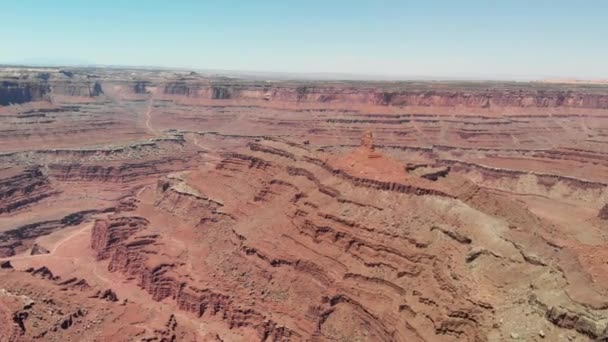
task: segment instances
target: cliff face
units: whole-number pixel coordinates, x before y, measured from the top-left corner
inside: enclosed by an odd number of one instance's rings
[[[10,175],[4,178],[0,178],[0,214],[9,213],[23,208],[31,204],[53,195],[57,193],[52,188],[48,177],[38,168],[26,168],[20,172]]]
[[[76,212],[54,219],[30,223],[6,231],[0,232],[0,258],[12,256],[25,250],[32,246],[35,239],[41,236],[52,234],[54,232],[63,229],[67,227],[79,225],[90,218],[90,216],[104,212],[109,212],[115,210],[112,208],[101,210],[85,210]]]
[[[97,259],[101,260],[109,258],[120,243],[121,243],[137,232],[145,228],[148,224],[148,220],[140,217],[115,217],[115,218],[96,220],[92,233],[91,246],[93,250],[97,252]]]
[[[51,90],[49,85],[44,82],[24,82],[2,81],[0,83],[0,105],[19,104],[34,101],[48,101]]]
[[[58,95],[70,96],[79,97],[93,97],[100,96],[103,92],[102,84],[98,81],[81,80],[83,81],[65,81],[51,82],[52,93]]]
[[[251,308],[244,308],[236,302],[229,296],[213,290],[196,288],[178,279],[172,272],[176,266],[174,263],[158,261],[152,263],[152,259],[157,259],[159,254],[155,247],[160,243],[158,234],[137,235],[145,232],[149,223],[146,219],[139,217],[115,216],[108,219],[101,219],[96,221],[91,238],[91,247],[96,253],[99,260],[110,259],[108,270],[112,272],[120,272],[136,279],[140,287],[152,295],[153,300],[160,301],[169,298],[173,299],[181,310],[193,312],[199,317],[207,317],[214,316],[221,317],[231,328],[242,327],[248,327],[257,332],[261,342],[269,339],[276,341],[288,341],[293,332],[286,328],[278,326],[275,322],[267,320],[265,316]]]
[[[177,82],[173,83],[169,83],[165,85],[163,90],[164,94],[175,95],[183,95],[188,96],[196,94],[198,92],[198,88],[196,85],[183,83],[184,82]]]
[[[168,157],[161,160],[153,160],[136,163],[125,163],[117,165],[81,164],[73,164],[69,163],[61,164],[50,164],[49,169],[50,175],[55,179],[63,181],[88,181],[111,182],[127,182],[159,175],[165,172],[170,172],[172,165],[180,165],[181,159]]]
[[[52,95],[57,95],[81,97],[95,97],[103,94],[102,81],[90,79],[85,75],[73,76],[67,76],[63,73],[52,74],[48,73],[39,73],[33,72],[19,77],[3,75],[0,69],[0,106],[15,104],[21,104],[34,101],[51,101]]]
[[[316,81],[306,82],[278,81],[274,82],[235,80],[197,76],[182,77],[176,80],[172,76],[153,74],[138,76],[135,81],[130,74],[116,74],[107,70],[83,71],[76,73],[60,70],[56,72],[44,72],[28,71],[18,77],[4,77],[0,73],[0,105],[50,99],[50,94],[79,97],[95,97],[104,93],[103,84],[118,85],[124,96],[136,94],[158,94],[166,97],[177,96],[209,100],[254,100],[284,103],[333,104],[383,106],[446,107],[483,108],[575,108],[608,109],[608,94],[600,88],[530,84],[502,84],[474,82],[455,84],[436,82],[409,83],[405,82],[326,82]]]
[[[133,91],[137,94],[144,94],[148,93],[146,86],[147,86],[147,82],[143,81],[139,81],[135,83],[133,87]]]
[[[604,109],[608,108],[608,95],[586,94],[578,94],[569,92],[557,91],[506,91],[502,92],[496,91],[489,91],[478,93],[448,92],[432,92],[414,92],[388,93],[389,100],[386,104],[393,105],[428,106],[454,106],[477,107],[528,107],[551,108],[561,107],[584,108],[593,108]]]
[[[238,92],[239,90],[231,87],[221,86],[212,86],[208,85],[184,82],[170,82],[163,85],[163,93],[170,95],[179,95],[195,97],[202,97],[212,99],[228,99],[232,98],[232,92]],[[247,98],[246,94],[238,94],[238,98]],[[254,94],[253,98],[257,98]]]
[[[347,86],[326,87],[321,85],[299,86],[269,85],[242,85],[234,86],[230,85],[222,86],[183,82],[171,82],[164,85],[164,94],[185,96],[199,98],[218,100],[232,99],[237,100],[259,100],[284,102],[354,104],[388,106],[449,107],[458,106],[476,108],[505,107],[528,108],[554,108],[558,107],[608,109],[608,95],[560,90],[524,90],[515,88],[496,90],[491,89],[471,91],[451,90],[420,90],[416,89],[388,91],[368,86],[355,88]]]

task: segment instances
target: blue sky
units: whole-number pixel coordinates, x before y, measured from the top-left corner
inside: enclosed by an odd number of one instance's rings
[[[279,0],[147,1],[100,0],[92,1],[2,0],[0,8],[0,32],[2,36],[0,63],[30,61],[50,61],[115,65],[166,66],[190,68],[314,73],[319,72],[375,75],[494,78],[561,77],[608,78],[608,1],[515,0],[405,1]]]

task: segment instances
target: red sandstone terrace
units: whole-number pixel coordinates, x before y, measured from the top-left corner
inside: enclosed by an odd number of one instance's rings
[[[209,76],[192,72],[110,68],[2,68],[0,76],[0,341],[505,341],[608,341],[608,86],[602,84],[513,82],[386,82],[268,81]]]

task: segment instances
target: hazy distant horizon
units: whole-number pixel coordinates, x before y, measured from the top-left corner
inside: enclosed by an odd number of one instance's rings
[[[608,78],[608,44],[604,44],[608,33],[605,16],[608,11],[608,2],[591,0],[576,4],[569,1],[514,1],[492,3],[480,0],[460,1],[331,1],[312,0],[305,2],[273,1],[258,3],[247,1],[216,2],[180,1],[172,3],[150,0],[145,6],[113,0],[94,3],[70,0],[47,2],[24,0],[4,4],[0,17],[0,29],[3,33],[3,45],[9,47],[0,53],[0,64],[30,64],[28,60],[68,61],[69,64],[209,70],[307,75],[341,75],[380,79],[413,79],[533,80],[551,78],[596,80]]]
[[[90,63],[52,63],[0,62],[0,67],[49,68],[98,68],[121,69],[162,70],[170,71],[195,72],[213,76],[243,78],[253,78],[260,79],[264,78],[281,80],[288,79],[298,80],[357,81],[438,81],[496,81],[519,82],[529,82],[549,80],[603,81],[607,80],[604,78],[575,78],[562,76],[548,75],[519,76],[507,75],[498,75],[491,77],[468,75],[437,76],[431,75],[379,75],[348,73],[316,72],[286,72],[262,70],[242,70],[208,69],[169,66],[139,65],[110,65]]]

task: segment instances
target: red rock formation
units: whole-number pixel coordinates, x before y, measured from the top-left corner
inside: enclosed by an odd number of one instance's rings
[[[0,106],[12,104],[19,104],[34,101],[48,101],[50,98],[51,88],[43,80],[27,82],[13,81],[5,81],[0,81]]]
[[[107,289],[103,291],[98,291],[95,297],[100,299],[112,302],[116,302],[119,300],[115,292],[110,289]]]
[[[361,140],[361,146],[365,149],[372,153],[375,151],[374,141],[372,132],[366,131],[368,132],[365,132]]]
[[[113,211],[113,208],[101,210],[86,210],[77,212],[52,220],[36,222],[24,225],[11,229],[0,232],[0,257],[10,257],[33,246],[33,241],[38,237],[50,234],[63,228],[78,225],[85,221],[92,215],[100,213]]]
[[[36,276],[41,278],[43,279],[54,280],[58,280],[59,278],[60,277],[54,275],[51,270],[46,267],[47,266],[43,266],[37,269],[31,269],[29,270],[32,276]]]
[[[49,169],[49,173],[52,178],[63,181],[110,182],[131,182],[147,178],[157,177],[167,173],[174,169],[178,165],[184,165],[182,158],[174,158],[169,157],[160,159],[150,160],[137,163],[131,162],[117,164],[113,163],[97,164],[74,164],[68,163],[48,165]]]
[[[30,255],[36,255],[45,254],[49,254],[50,252],[49,250],[43,247],[38,244],[34,244],[30,252]]]
[[[64,281],[33,277],[24,272],[12,269],[0,269],[0,341],[35,341],[39,340],[50,341],[105,340],[115,341],[140,339],[142,334],[149,330],[145,322],[147,314],[144,308],[129,301],[118,302],[105,300],[101,301],[93,295],[95,288],[78,286],[78,284],[87,283],[84,279],[69,279]],[[180,339],[190,340],[194,335],[178,325],[174,319],[171,331]],[[139,324],[140,327],[135,327],[131,324]],[[153,322],[146,322],[152,326]]]
[[[602,209],[600,209],[598,216],[599,218],[604,220],[608,220],[608,204],[605,204]]]
[[[128,80],[124,86],[127,94],[142,95],[150,94],[148,88],[159,88],[163,96],[182,96],[221,101],[238,100],[256,100],[274,102],[289,102],[331,104],[352,104],[386,106],[447,107],[487,108],[492,107],[539,108],[608,108],[608,96],[591,88],[577,87],[577,91],[572,91],[572,87],[556,84],[545,84],[541,87],[522,86],[498,87],[492,84],[473,83],[459,87],[449,83],[437,83],[430,85],[414,85],[406,83],[392,83],[382,86],[375,84],[354,85],[345,83],[311,82],[307,84],[286,82],[275,84],[260,82],[228,82],[194,76],[177,81],[165,81],[155,82],[144,80]],[[103,80],[91,80],[90,75],[59,70],[51,73],[30,72],[29,79],[16,81],[9,77],[0,77],[0,105],[50,99],[50,95],[77,97],[93,97],[103,95]],[[109,75],[109,82],[117,81]]]
[[[28,168],[21,170],[9,170],[12,172],[5,172],[5,177],[0,178],[0,214],[13,212],[21,209],[48,197],[55,195],[57,191],[53,190],[48,177],[44,174],[40,168]]]
[[[148,225],[148,220],[140,217],[115,217],[108,219],[102,219],[96,220],[92,233],[91,247],[97,254],[97,258],[100,260],[109,258],[112,254],[113,250],[132,235],[144,229]]]
[[[57,284],[57,285],[62,287],[61,289],[62,291],[73,290],[85,291],[91,288],[91,287],[85,279],[81,279],[74,277],[68,279]]]
[[[408,90],[397,89],[388,91],[370,87],[351,87],[340,85],[333,87],[312,83],[306,86],[271,86],[261,87],[257,85],[207,85],[203,82],[170,82],[162,85],[164,94],[203,98],[217,100],[260,100],[282,102],[325,103],[350,103],[386,106],[449,107],[458,106],[476,108],[501,107],[528,107],[551,108],[561,107],[584,108],[608,108],[608,96],[601,94],[574,93],[566,90],[496,89],[489,89],[465,91],[459,90],[428,90],[424,89]]]

